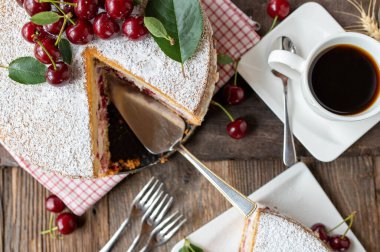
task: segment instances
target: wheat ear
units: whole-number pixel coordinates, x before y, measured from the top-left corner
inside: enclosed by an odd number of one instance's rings
[[[356,0],[346,0],[356,8],[360,15],[356,15],[350,14],[357,18],[359,22],[358,23],[355,27],[348,27],[349,32],[350,31],[355,31],[365,33],[379,41],[380,41],[380,29],[378,21],[376,19],[375,9],[376,5],[376,0],[370,0],[367,12],[364,8],[363,5]]]

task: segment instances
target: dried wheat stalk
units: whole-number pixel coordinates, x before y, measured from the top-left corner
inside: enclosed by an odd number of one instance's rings
[[[374,38],[379,41],[380,41],[380,29],[379,24],[376,18],[375,10],[376,6],[376,0],[370,0],[367,12],[364,8],[363,5],[356,0],[346,0],[350,3],[357,9],[360,15],[356,15],[349,13],[343,12],[343,13],[354,17],[358,19],[355,25],[347,27],[345,28],[349,30],[349,31],[353,31],[357,32],[364,33]],[[379,13],[380,15],[380,11],[379,9]]]

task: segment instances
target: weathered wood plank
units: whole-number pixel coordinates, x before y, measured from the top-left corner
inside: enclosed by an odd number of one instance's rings
[[[378,226],[380,222],[378,210],[375,181],[375,165],[372,157],[368,156],[343,158],[329,164],[316,162],[307,162],[312,171],[338,210],[344,217],[355,211],[359,212],[353,226],[353,230],[368,251],[378,251],[380,247],[380,230]],[[334,225],[333,223],[329,224],[326,225]],[[323,205],[321,209],[323,212]]]
[[[375,161],[374,174],[376,194],[376,201],[377,211],[378,223],[380,223],[380,157],[375,157],[374,159]]]
[[[0,170],[2,202],[0,216],[0,234],[3,239],[1,248],[5,251],[18,251],[26,247],[30,251],[96,251],[106,242],[124,219],[130,203],[134,197],[151,176],[155,176],[165,183],[165,189],[175,197],[174,209],[178,209],[187,217],[188,221],[184,228],[166,245],[156,251],[168,251],[178,240],[192,232],[229,208],[229,203],[190,165],[181,157],[177,155],[169,163],[147,169],[126,179],[115,188],[104,198],[84,215],[85,221],[84,226],[72,235],[66,237],[62,240],[55,240],[47,236],[41,237],[38,232],[47,227],[49,217],[44,208],[44,199],[49,193],[24,171],[17,168]],[[332,163],[322,164],[310,158],[305,160],[318,180],[340,212],[345,216],[354,210],[358,210],[358,217],[353,229],[368,250],[375,251],[380,249],[378,228],[379,223],[378,206],[376,202],[375,163],[371,157],[354,157],[350,158],[342,158]],[[285,169],[280,159],[276,160],[224,161],[206,163],[214,171],[244,193],[249,194],[280,173]],[[136,233],[136,226],[131,225],[127,230],[122,238],[115,247],[115,251],[124,251]]]

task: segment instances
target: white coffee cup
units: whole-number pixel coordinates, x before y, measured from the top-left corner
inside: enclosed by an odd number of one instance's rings
[[[367,52],[373,57],[379,69],[380,63],[380,43],[374,39],[362,34],[350,32],[345,32],[330,37],[326,39],[313,48],[311,52],[307,55],[306,59],[287,51],[281,50],[272,51],[268,59],[268,64],[274,69],[292,79],[300,79],[302,93],[309,106],[317,113],[326,118],[335,120],[352,121],[362,120],[373,116],[380,112],[380,102],[379,95],[369,108],[359,113],[350,115],[341,115],[333,113],[323,107],[315,98],[310,90],[309,77],[312,65],[316,58],[327,49],[337,45],[353,45]]]

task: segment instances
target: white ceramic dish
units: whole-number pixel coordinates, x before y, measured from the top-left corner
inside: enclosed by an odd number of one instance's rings
[[[314,177],[306,166],[302,163],[298,163],[270,181],[251,195],[250,198],[256,201],[273,208],[275,207],[281,212],[309,226],[317,222],[321,222],[331,227],[342,221],[342,217],[336,209]],[[244,222],[244,218],[237,210],[232,208],[219,216],[190,235],[189,238],[193,243],[200,246],[207,252],[234,252],[238,250]],[[347,235],[352,240],[352,245],[349,251],[361,252],[365,250],[354,234],[350,231]],[[178,252],[183,244],[182,240],[172,248],[172,252]],[[344,224],[334,232],[343,233],[348,225]]]
[[[283,104],[282,85],[279,79],[274,76],[271,72],[267,62],[269,54],[275,47],[277,39],[284,35],[290,37],[297,47],[297,54],[304,57],[323,39],[332,35],[344,32],[343,29],[321,5],[311,2],[303,5],[296,10],[267,35],[253,48],[244,55],[239,65],[238,71],[253,89],[278,117],[283,121]],[[300,87],[300,80],[291,80],[289,87],[289,109],[292,128],[295,136],[316,159],[327,162],[335,159],[339,156],[370,129],[380,121],[380,114],[365,120],[353,122],[349,122],[335,121],[324,118],[314,112],[306,103],[302,95]]]

